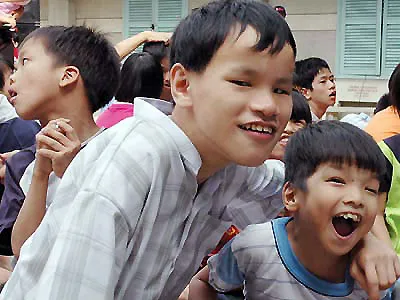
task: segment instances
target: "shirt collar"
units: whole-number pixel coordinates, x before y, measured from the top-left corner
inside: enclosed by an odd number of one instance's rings
[[[201,160],[200,155],[191,141],[176,123],[171,118],[167,116],[171,114],[174,106],[171,102],[150,98],[135,98],[134,102],[135,112],[135,117],[146,120],[165,128],[177,146],[188,167],[197,175],[202,163]]]

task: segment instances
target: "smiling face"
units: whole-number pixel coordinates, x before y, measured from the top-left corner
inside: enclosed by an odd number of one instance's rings
[[[290,120],[289,121],[286,126],[278,141],[278,142],[273,149],[269,158],[271,159],[275,159],[283,161],[285,150],[290,137],[296,132],[301,129],[305,127],[307,124],[305,120],[296,121]]]
[[[173,118],[187,134],[199,152],[204,164],[211,162],[209,167],[222,166],[232,162],[242,165],[251,166],[257,166],[267,159],[284,129],[291,114],[292,104],[291,94],[292,86],[292,75],[294,68],[294,56],[292,48],[287,44],[279,53],[271,55],[267,49],[261,52],[255,51],[252,47],[256,44],[258,36],[254,29],[249,27],[237,38],[237,31],[229,34],[222,46],[217,51],[203,72],[186,71],[180,64],[174,65],[171,71],[172,92],[176,103]]]
[[[306,234],[308,239],[313,241],[313,251],[321,253],[328,253],[335,256],[342,256],[349,253],[361,238],[365,236],[373,225],[378,208],[378,196],[379,182],[375,174],[370,171],[351,165],[344,164],[340,167],[329,163],[323,163],[317,169],[313,175],[307,179],[306,184],[307,190],[303,191],[298,188],[294,188],[294,198],[290,201],[285,200],[286,207],[294,213],[294,225],[299,231],[299,238],[302,232]],[[284,195],[287,200],[288,191],[293,188],[286,185]]]
[[[41,120],[46,119],[51,112],[57,109],[57,100],[59,93],[59,81],[63,73],[63,67],[56,67],[53,57],[47,52],[43,43],[39,38],[32,38],[25,43],[21,49],[17,65],[17,69],[11,77],[11,84],[10,93],[11,97],[10,102],[15,108],[20,117],[27,120]]]
[[[319,72],[315,77],[312,83],[313,90],[307,89],[306,95],[307,99],[313,102],[318,106],[322,106],[326,107],[333,106],[336,100],[336,89],[335,80],[334,76],[330,70],[326,68],[322,68]]]

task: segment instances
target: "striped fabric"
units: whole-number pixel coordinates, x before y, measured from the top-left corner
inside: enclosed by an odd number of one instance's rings
[[[210,258],[208,264],[210,269],[209,282],[216,290],[221,292],[228,291],[242,286],[244,281],[246,299],[259,300],[274,299],[278,300],[299,299],[317,300],[324,299],[337,299],[364,300],[368,299],[367,293],[360,288],[349,275],[344,283],[331,283],[320,279],[311,273],[298,261],[289,244],[286,229],[289,218],[281,218],[262,224],[250,225],[223,248],[220,253]],[[386,292],[381,292],[381,299],[385,299]]]
[[[177,299],[197,269],[203,257],[215,247],[224,232],[232,223],[242,230],[247,224],[266,221],[276,216],[282,207],[281,194],[284,172],[282,162],[270,161],[257,168],[230,165],[207,180],[199,190],[195,177],[202,163],[199,154],[191,142],[171,119],[148,103],[138,99],[135,102],[135,117],[124,120],[103,133],[78,154],[67,170],[59,186],[54,200],[38,229],[24,245],[15,270],[0,296],[0,299],[82,300],[123,299]]]

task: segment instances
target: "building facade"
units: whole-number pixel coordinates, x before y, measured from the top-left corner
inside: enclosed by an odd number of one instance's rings
[[[396,43],[400,37],[400,0],[301,0],[268,0],[271,5],[283,5],[288,12],[287,21],[294,33],[298,47],[298,59],[315,56],[326,59],[337,77],[337,107],[332,108],[331,112],[372,111],[368,106],[372,107],[382,94],[387,91],[387,80],[391,71],[400,60],[400,43]],[[205,4],[209,0],[87,0],[83,1],[73,0],[40,0],[41,8],[41,25],[56,24],[70,25],[79,24],[87,24],[106,32],[111,41],[115,43],[139,31],[153,29],[164,31],[171,31],[179,20],[193,9]]]

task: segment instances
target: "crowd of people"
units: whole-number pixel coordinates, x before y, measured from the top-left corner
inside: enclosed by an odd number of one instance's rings
[[[173,34],[145,31],[112,46],[103,34],[84,26],[50,26],[36,29],[21,43],[17,64],[0,59],[0,268],[0,282],[4,284],[0,299],[175,299],[400,299],[396,283],[400,275],[400,220],[398,196],[400,175],[400,66],[396,67],[389,81],[389,92],[379,101],[374,115],[366,127],[349,120],[337,121],[324,120],[328,108],[336,103],[336,83],[331,68],[323,58],[312,57],[296,61],[297,48],[294,37],[285,19],[286,11],[255,0],[215,0],[194,11],[180,22]]]

